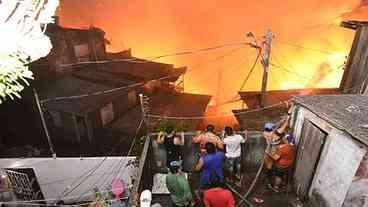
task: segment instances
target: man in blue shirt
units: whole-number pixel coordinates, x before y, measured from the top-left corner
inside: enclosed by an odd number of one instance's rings
[[[220,151],[216,151],[216,146],[212,143],[206,143],[205,148],[206,150],[206,154],[201,157],[198,162],[194,169],[197,171],[201,171],[200,178],[200,184],[201,188],[205,188],[209,187],[212,183],[216,182],[223,183],[224,181],[223,168],[222,164],[224,159],[224,153]]]

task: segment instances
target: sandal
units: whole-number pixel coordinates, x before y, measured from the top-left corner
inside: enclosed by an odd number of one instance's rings
[[[264,202],[264,200],[260,198],[254,197],[252,197],[252,201],[259,204]]]
[[[275,186],[271,185],[273,184],[268,184],[268,187],[274,192],[279,193],[280,191],[279,187]]]

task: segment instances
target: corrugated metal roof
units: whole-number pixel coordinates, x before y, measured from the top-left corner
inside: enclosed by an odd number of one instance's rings
[[[368,96],[358,95],[317,95],[313,96],[308,96],[300,97],[298,96],[293,99],[298,104],[308,109],[318,116],[325,120],[335,127],[348,133],[354,138],[358,140],[368,146]]]

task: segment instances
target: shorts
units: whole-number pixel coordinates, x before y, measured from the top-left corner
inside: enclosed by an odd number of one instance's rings
[[[288,173],[289,169],[290,168],[281,168],[274,165],[273,164],[271,171],[272,175],[275,176],[282,177],[286,174]]]
[[[189,204],[182,206],[176,205],[171,199],[170,206],[171,207],[190,207],[191,205],[190,201]]]
[[[239,173],[241,169],[241,157],[229,158],[227,157],[225,160],[225,167],[227,171],[231,173],[235,172]]]

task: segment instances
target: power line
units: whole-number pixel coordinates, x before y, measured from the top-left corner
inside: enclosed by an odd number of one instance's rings
[[[151,81],[158,80],[156,81],[168,79],[176,76],[169,75],[171,76],[166,76],[156,79],[154,79],[147,81],[136,83],[126,86],[120,87],[102,91],[99,91],[87,94],[77,95],[71,96],[67,96],[52,98],[41,100],[41,103],[44,103],[52,101],[68,100],[75,99],[83,98],[87,97],[94,96],[102,95],[112,93],[118,91],[136,87],[141,86],[142,86],[148,82]]]
[[[313,79],[308,77],[307,77],[300,74],[296,72],[292,71],[287,68],[283,66],[278,65],[271,62],[270,61],[270,65],[276,68],[278,68],[284,71],[294,75],[300,78],[305,80],[310,81]]]
[[[52,98],[41,100],[41,102],[42,104],[47,102],[54,101],[66,100],[83,98],[91,96],[96,96],[111,93],[118,91],[136,87],[142,86],[148,82],[150,81],[157,80],[163,80],[168,79],[173,77],[175,76],[166,76],[157,79],[153,79],[148,81],[136,83],[126,86],[115,88],[103,91],[100,91],[92,93],[79,95],[69,96],[67,96]],[[228,53],[224,55],[222,55],[218,57],[211,61],[214,62],[220,60],[237,51],[242,48],[237,48],[233,50],[232,50]]]
[[[112,166],[109,171],[113,171],[113,168],[118,167],[118,169],[115,174],[113,173],[110,174],[106,173],[107,176],[106,176],[104,180],[103,177],[101,177],[102,183],[100,186],[104,186],[108,181],[111,178],[117,177],[120,172],[124,166],[123,163],[123,158],[125,157],[121,157],[119,163],[118,161],[117,165],[112,165]],[[131,155],[131,153],[135,145],[138,134],[141,128],[143,123],[143,119],[142,118],[136,130],[134,138],[127,153],[126,157]],[[100,181],[98,180],[93,184],[89,186],[92,186],[92,189],[87,190],[87,191],[83,192],[83,194],[88,192],[88,191],[93,190],[93,187]],[[123,170],[122,175],[125,170],[127,166],[126,164],[125,167]],[[112,177],[110,176],[111,174],[112,176]]]
[[[245,114],[253,112],[262,111],[267,109],[276,107],[282,105],[283,105],[283,103],[280,103],[276,104],[268,106],[261,108],[248,110],[240,112],[235,112],[221,115],[207,116],[198,116],[186,117],[168,116],[164,116],[152,114],[148,114],[148,117],[153,118],[167,119],[186,120],[207,119],[205,118],[214,118],[229,117],[229,116]]]
[[[81,65],[88,64],[97,64],[110,63],[123,62],[144,63],[151,62],[154,60],[160,59],[168,57],[177,56],[187,55],[216,50],[228,47],[231,47],[241,45],[251,45],[251,43],[245,42],[237,42],[233,43],[227,43],[214,46],[210,47],[203,48],[190,50],[187,51],[177,52],[166,54],[155,56],[150,56],[141,58],[143,59],[135,58],[127,58],[110,60],[96,61],[89,61],[70,64],[64,64],[60,66],[62,67],[77,67]]]
[[[292,69],[295,70],[294,64],[293,66],[290,62],[289,62],[287,57],[284,54],[281,49],[278,49],[280,48],[276,45],[274,45],[274,49],[278,55],[279,54],[280,54],[282,59],[285,61],[287,66]],[[272,57],[275,58],[276,62],[277,62],[281,65],[282,65],[278,58],[273,54],[272,53]]]
[[[280,40],[278,39],[274,39],[276,40],[275,42],[279,44],[283,44],[293,47],[307,50],[317,52],[324,54],[332,55],[336,54],[334,52],[325,50],[312,48],[306,47],[302,45],[297,45],[299,44],[292,43],[285,41]]]
[[[84,177],[79,183],[75,184],[71,184],[75,186],[70,190],[66,189],[62,192],[63,196],[64,197],[71,193],[72,192],[81,185],[91,176],[97,171],[97,169],[101,167],[108,157],[109,156],[113,155],[112,154],[116,149],[122,142],[125,138],[122,137],[116,145],[112,148],[110,152],[102,161],[89,171],[80,177],[80,178]],[[130,154],[133,147],[135,143],[136,135],[132,143],[128,152]],[[137,129],[137,131],[139,130],[142,125],[143,124],[140,124]]]
[[[240,45],[251,45],[250,43],[246,42],[239,42],[237,43],[229,43],[215,46],[204,48],[189,51],[179,52],[178,52],[170,54],[162,55],[154,57],[147,57],[148,59],[153,60],[159,59],[167,57],[176,56],[192,54],[208,51],[220,49],[222,48],[235,46]]]
[[[236,48],[229,51],[229,52],[219,56],[204,63],[199,63],[191,66],[187,66],[189,67],[189,70],[186,72],[190,72],[197,69],[194,68],[196,68],[201,67],[218,61],[221,60],[222,60],[227,57],[243,48],[244,47],[238,47],[240,48]],[[192,69],[193,67],[194,69]]]
[[[251,67],[251,68],[246,77],[241,85],[240,89],[238,90],[240,91],[242,90],[249,79],[256,66],[261,55],[261,49],[259,49],[257,55],[257,56],[254,62]]]

